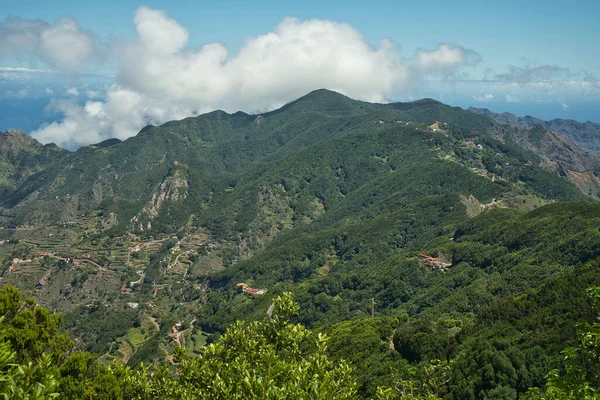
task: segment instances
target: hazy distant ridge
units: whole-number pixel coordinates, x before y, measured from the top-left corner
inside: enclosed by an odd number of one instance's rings
[[[536,125],[541,125],[547,129],[564,135],[571,139],[581,148],[597,156],[600,156],[600,124],[589,121],[582,123],[574,120],[556,119],[545,121],[541,119],[530,116],[518,117],[511,113],[505,112],[501,114],[496,113],[485,108],[479,108],[471,107],[467,110],[476,114],[488,116],[499,123],[511,125],[529,129]]]

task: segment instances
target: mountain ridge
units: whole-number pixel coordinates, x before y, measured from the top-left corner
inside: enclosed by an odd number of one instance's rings
[[[600,157],[600,124],[589,121],[583,122],[567,119],[562,119],[558,118],[547,121],[537,118],[528,115],[524,117],[519,117],[511,113],[506,112],[499,114],[485,108],[479,108],[471,107],[467,110],[476,114],[488,116],[499,123],[530,129],[537,125],[543,126],[547,129],[564,135],[575,142],[582,149],[595,155]]]
[[[13,192],[0,198],[0,204],[13,211],[22,223],[42,217],[46,212],[33,212],[33,209],[64,208],[62,202],[69,203],[68,208],[87,212],[98,206],[100,199],[115,197],[136,202],[145,202],[151,198],[175,162],[190,166],[191,176],[220,185],[217,181],[231,181],[241,171],[259,163],[274,163],[303,148],[332,138],[349,136],[356,132],[378,129],[397,129],[430,130],[429,125],[442,121],[447,124],[460,126],[469,130],[471,135],[488,135],[513,142],[527,150],[533,151],[547,161],[539,164],[551,172],[568,177],[568,171],[583,173],[600,166],[600,162],[558,139],[552,141],[553,136],[546,134],[544,142],[534,143],[530,140],[533,136],[523,131],[509,131],[485,117],[429,99],[406,103],[374,104],[357,101],[335,92],[320,88],[272,112],[256,115],[251,115],[239,112],[232,114],[217,110],[203,115],[143,128],[139,134],[122,142],[110,139],[97,145],[87,146],[68,154],[56,164],[50,164],[47,169],[29,174],[15,186]],[[586,195],[590,191],[595,196],[599,186],[596,177],[589,175],[592,185],[585,184]],[[557,143],[562,145],[560,152],[554,151]],[[572,180],[581,186],[581,177]],[[72,218],[70,212],[59,218]],[[133,215],[123,216],[123,221],[131,219]],[[205,191],[200,197],[205,198],[211,194]],[[78,186],[70,187],[73,182],[79,182]]]

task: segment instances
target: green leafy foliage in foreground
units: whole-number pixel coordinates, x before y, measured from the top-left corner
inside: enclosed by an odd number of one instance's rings
[[[274,300],[273,318],[247,325],[238,321],[215,343],[208,345],[198,357],[189,358],[181,347],[176,352],[176,365],[172,368],[150,369],[142,364],[133,369],[118,363],[106,368],[100,366],[89,353],[73,352],[73,344],[65,335],[57,334],[59,317],[38,306],[31,299],[24,300],[15,288],[7,286],[0,290],[0,396],[9,399],[48,399],[56,397],[72,399],[193,399],[197,398],[218,399],[276,399],[285,398],[348,399],[357,398],[356,385],[350,367],[344,362],[334,362],[327,357],[327,337],[322,334],[315,334],[300,325],[289,322],[290,317],[298,312],[298,307],[288,292]]]
[[[58,393],[58,370],[55,366],[63,362],[66,352],[72,348],[72,343],[66,334],[58,334],[60,317],[37,305],[33,299],[23,299],[17,289],[9,286],[0,289],[0,396],[7,399],[44,399],[56,397]]]
[[[45,355],[35,362],[30,362],[26,364],[20,364],[16,363],[17,353],[13,351],[8,343],[4,342],[0,344],[0,370],[3,374],[0,378],[0,396],[6,399],[18,398],[21,399],[42,399],[58,397],[58,381],[53,375],[47,372],[51,367],[50,357]]]
[[[174,365],[149,368],[142,363],[133,369],[117,362],[103,368],[90,353],[73,352],[73,343],[63,334],[57,334],[59,317],[38,306],[30,299],[23,299],[15,288],[6,285],[0,292],[0,394],[1,398],[38,399],[64,398],[71,399],[193,399],[198,398],[231,399],[277,399],[281,398],[354,399],[360,396],[355,377],[361,374],[350,367],[362,356],[366,359],[382,351],[360,340],[360,334],[349,335],[338,327],[333,345],[353,336],[357,337],[354,360],[349,363],[331,356],[327,348],[328,339],[323,333],[314,333],[288,321],[300,310],[288,292],[275,299],[272,318],[248,324],[236,321],[216,342],[206,346],[198,357],[189,357],[181,347],[175,351]],[[490,327],[475,327],[462,338],[455,339],[466,344],[453,353],[450,361],[437,359],[415,363],[399,358],[392,360],[379,359],[392,380],[376,388],[374,395],[379,399],[401,399],[424,400],[483,398],[517,399],[517,393],[506,383],[528,374],[526,367],[528,356],[519,343],[510,343],[509,335],[495,326],[518,312],[522,320],[531,321],[527,304],[537,313],[536,301],[547,301],[543,290],[532,299],[526,299],[523,306],[504,304],[507,309]],[[535,400],[574,399],[599,399],[600,383],[598,378],[600,322],[579,322],[576,344],[564,351],[564,364],[548,373],[545,387],[529,389],[524,398]],[[410,347],[418,348],[420,343],[425,346],[414,353],[423,356],[440,354],[435,345],[443,335],[422,323],[417,327],[412,323],[391,333],[384,319],[363,324],[363,328],[379,328],[379,334],[390,335],[399,352],[405,354]],[[539,332],[533,334],[535,340],[549,333],[543,322],[537,321]],[[482,385],[477,393],[460,382],[463,377],[475,385]],[[595,287],[587,291],[594,299],[600,299],[600,288]],[[421,334],[427,330],[430,338],[423,343]],[[525,332],[526,322],[515,327]],[[361,367],[372,370],[374,366],[364,363]],[[485,338],[494,331],[495,339]]]
[[[412,400],[441,400],[443,394],[446,393],[446,385],[450,378],[451,370],[451,365],[447,362],[439,360],[433,360],[425,366],[417,367],[409,367],[406,371],[405,378],[401,378],[394,382],[393,386],[385,388],[381,387],[377,389],[377,398],[381,400],[393,400],[397,399]]]
[[[72,352],[72,344],[65,335],[56,334],[59,317],[38,306],[30,299],[23,299],[15,288],[6,285],[0,291],[0,397],[7,399],[49,399],[56,398],[79,399],[258,399],[302,398],[321,399],[358,399],[357,385],[351,368],[345,361],[336,361],[327,355],[327,336],[306,330],[303,326],[288,322],[300,310],[288,292],[275,299],[272,318],[248,324],[237,322],[215,343],[208,345],[198,357],[188,357],[182,347],[175,351],[175,366],[150,368],[142,364],[133,369],[116,362],[108,367],[101,367],[90,353]],[[598,399],[600,388],[598,373],[600,366],[600,322],[578,323],[577,344],[563,351],[565,362],[563,368],[549,371],[544,389],[532,388],[522,397],[531,400],[577,399]],[[376,397],[381,400],[403,399],[418,400],[435,400],[471,397],[457,394],[452,382],[461,374],[461,355],[450,361],[436,360],[404,366],[397,371],[399,375],[389,386],[377,388]],[[497,386],[489,390],[485,398],[517,399],[516,394],[497,381]],[[504,359],[496,348],[496,356],[481,368],[484,373],[493,374],[512,360]],[[489,349],[470,355],[470,364],[477,365],[479,359],[487,357]],[[587,290],[591,298],[600,299],[600,286]],[[477,381],[476,373],[469,378]]]

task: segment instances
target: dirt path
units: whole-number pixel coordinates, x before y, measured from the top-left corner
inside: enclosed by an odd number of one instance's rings
[[[140,278],[136,281],[131,281],[130,284],[131,286],[141,284],[143,281],[145,277],[145,274],[143,273],[138,275]]]
[[[77,259],[76,257],[75,262],[82,263],[89,263],[94,265],[101,271],[109,273],[114,273],[114,271],[108,269],[101,266],[97,263],[89,259]],[[66,261],[66,259],[62,257],[60,257],[53,255],[49,255],[46,257],[48,257],[64,261]]]
[[[185,254],[189,254],[194,251],[190,250],[187,250],[177,255],[175,259],[167,268],[168,269],[170,269],[177,264],[178,261],[181,256]]]

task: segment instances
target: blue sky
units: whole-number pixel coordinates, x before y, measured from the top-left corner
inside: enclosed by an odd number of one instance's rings
[[[137,7],[142,5],[165,10],[190,31],[191,46],[198,46],[211,41],[222,41],[233,51],[237,51],[246,37],[268,32],[285,17],[305,19],[317,18],[349,23],[362,33],[368,42],[376,43],[384,37],[388,37],[400,44],[408,52],[442,42],[456,43],[476,50],[483,55],[487,66],[501,70],[525,57],[540,64],[556,64],[576,70],[585,69],[600,76],[600,25],[598,21],[600,2],[592,0],[569,2],[563,0],[486,2],[482,1],[345,1],[295,1],[180,1],[174,2],[109,0],[102,2],[63,1],[51,2],[26,0],[14,1],[1,0],[0,5],[0,20],[10,16],[54,21],[65,15],[73,16],[85,29],[90,29],[103,37],[116,36],[133,37],[136,33],[131,19]]]
[[[599,1],[591,1],[426,1],[347,1],[342,3],[326,1],[180,1],[169,4],[157,1],[51,2],[21,0],[17,2],[0,0],[0,107],[0,130],[19,123],[27,130],[40,132],[40,138],[60,139],[69,124],[84,132],[90,132],[88,139],[67,135],[72,145],[107,136],[128,136],[143,122],[165,122],[161,119],[218,108],[256,112],[280,105],[319,84],[365,100],[404,101],[429,96],[460,107],[477,106],[524,115],[529,114],[549,119],[558,117],[600,121],[600,46]],[[138,118],[119,128],[107,97],[126,99],[128,106],[146,107]],[[287,90],[264,83],[258,91],[249,80],[238,79],[239,73],[252,77],[271,73]],[[196,91],[206,90],[205,97],[185,91],[185,82],[172,80],[167,68],[173,68],[173,75],[189,76]],[[320,54],[312,61],[310,50],[325,51],[332,44],[343,49],[334,61]],[[151,32],[156,30],[177,44],[173,49],[160,48]],[[304,55],[287,66],[285,53],[298,44]],[[321,76],[326,67],[343,71],[338,74],[353,82],[349,87],[336,76]],[[241,100],[251,87],[263,101]],[[160,79],[166,83],[145,85],[141,77]],[[146,64],[132,68],[132,52]],[[385,82],[373,80],[369,73],[385,76]],[[36,129],[55,121],[51,130]],[[378,69],[380,63],[390,63],[389,69]],[[314,20],[337,22],[334,27]],[[346,68],[350,64],[361,66],[353,71]],[[322,64],[302,67],[299,62]],[[273,34],[279,44],[273,48]],[[205,46],[216,41],[221,46]]]

